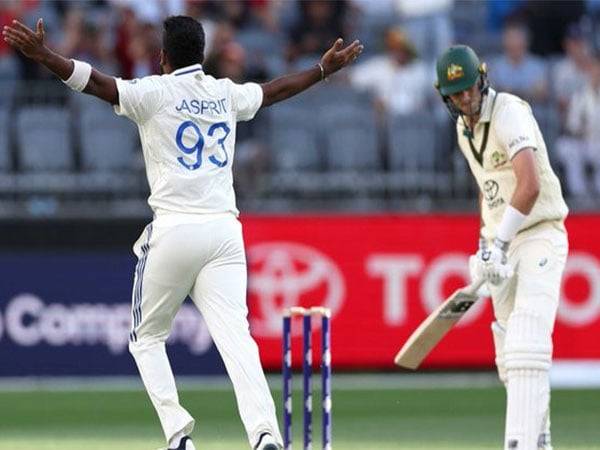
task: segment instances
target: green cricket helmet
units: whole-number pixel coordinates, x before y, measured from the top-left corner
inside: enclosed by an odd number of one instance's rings
[[[478,80],[481,74],[485,74],[486,70],[485,65],[480,63],[479,59],[475,52],[469,47],[465,45],[455,45],[446,50],[438,59],[436,67],[437,75],[437,81],[436,86],[442,96],[448,96],[467,89],[473,86]]]
[[[487,69],[485,63],[481,63],[477,55],[471,47],[464,45],[454,45],[449,48],[438,58],[436,66],[437,78],[435,86],[446,104],[453,118],[457,118],[460,113],[450,101],[449,96],[470,88],[478,82],[482,94],[486,94],[489,87],[489,83],[487,77]]]

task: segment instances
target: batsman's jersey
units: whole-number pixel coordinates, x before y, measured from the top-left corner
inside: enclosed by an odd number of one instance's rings
[[[568,209],[562,195],[560,183],[550,165],[544,140],[530,107],[526,102],[515,96],[507,93],[497,93],[491,89],[483,101],[481,117],[471,134],[462,117],[457,122],[457,130],[459,147],[466,158],[482,194],[481,212],[483,221],[482,234],[488,239],[494,238],[506,207],[509,204],[516,186],[516,180],[511,161],[518,152],[528,147],[533,148],[540,181],[540,194],[532,210],[519,231],[519,235],[545,224],[564,230],[564,222]]]
[[[238,214],[233,187],[232,167],[236,133],[236,122],[252,119],[261,105],[263,97],[262,88],[256,83],[236,84],[228,79],[216,79],[204,73],[201,64],[180,68],[168,75],[152,76],[128,81],[117,79],[120,103],[114,107],[117,114],[126,116],[138,124],[148,180],[151,192],[148,202],[156,216],[168,214],[204,214],[227,213]]]

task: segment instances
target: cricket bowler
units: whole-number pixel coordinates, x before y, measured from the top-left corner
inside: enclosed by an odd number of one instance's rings
[[[283,447],[274,405],[260,362],[258,348],[249,331],[246,300],[247,271],[241,224],[238,219],[232,175],[237,122],[251,120],[260,109],[298,94],[354,61],[364,48],[357,40],[345,46],[339,38],[312,68],[262,84],[251,83],[237,84],[228,79],[215,79],[203,71],[205,37],[202,25],[192,17],[174,16],[164,20],[160,60],[161,74],[133,80],[122,80],[104,74],[82,61],[67,59],[45,47],[43,21],[39,19],[35,32],[16,20],[2,30],[5,41],[33,60],[44,65],[74,90],[95,96],[114,105],[116,113],[127,117],[138,125],[147,175],[151,193],[148,202],[155,216],[134,246],[138,261],[135,272],[132,300],[132,326],[129,346],[149,396],[157,412],[170,450],[195,450],[190,436],[195,421],[180,404],[174,378],[165,347],[173,319],[184,299],[189,295],[201,312],[233,384],[239,411],[251,448],[255,450],[277,450]]]
[[[459,146],[478,185],[481,216],[479,250],[471,259],[471,276],[475,279],[483,278],[487,283],[492,298],[495,320],[492,324],[498,374],[506,389],[507,399],[504,450],[551,450],[549,373],[552,359],[552,333],[558,305],[562,275],[568,252],[568,240],[564,222],[568,209],[563,198],[559,181],[550,165],[544,140],[530,106],[517,96],[492,90],[488,81],[486,67],[471,48],[463,45],[449,47],[437,60],[437,89],[456,124]]]

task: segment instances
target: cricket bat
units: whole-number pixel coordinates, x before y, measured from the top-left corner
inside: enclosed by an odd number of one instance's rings
[[[413,370],[417,369],[424,359],[445,335],[462,317],[478,299],[477,292],[484,282],[483,280],[477,280],[468,286],[458,289],[426,318],[412,334],[395,357],[395,364],[402,367]]]

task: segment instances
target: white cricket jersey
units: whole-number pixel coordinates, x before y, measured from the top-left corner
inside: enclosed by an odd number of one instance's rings
[[[543,224],[548,224],[564,231],[564,220],[569,211],[563,198],[560,183],[550,165],[543,137],[529,105],[519,97],[506,93],[497,93],[489,88],[489,93],[483,100],[481,117],[475,126],[472,138],[462,116],[457,120],[457,130],[459,147],[466,158],[482,194],[481,212],[483,221],[482,234],[488,239],[493,239],[506,207],[510,202],[516,186],[516,180],[511,161],[518,152],[526,148],[533,148],[540,181],[540,194],[533,208],[519,231],[521,233],[527,230],[534,229]]]
[[[197,64],[176,70],[170,74],[150,76],[129,81],[118,79],[119,104],[114,107],[117,114],[126,116],[138,124],[149,186],[151,192],[148,202],[156,216],[172,214],[216,214],[229,212],[238,215],[233,186],[232,166],[234,154],[237,121],[246,121],[252,119],[262,104],[263,96],[262,88],[255,83],[236,84],[228,79],[217,79],[204,73],[201,65]]]

